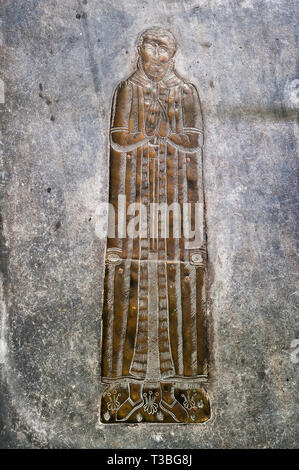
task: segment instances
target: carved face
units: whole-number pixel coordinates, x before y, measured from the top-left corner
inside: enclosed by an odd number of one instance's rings
[[[153,80],[158,81],[162,79],[166,72],[168,68],[169,62],[173,55],[173,50],[170,48],[166,38],[158,38],[150,35],[145,37],[141,47],[140,46],[139,52],[142,59],[143,68],[147,76]]]

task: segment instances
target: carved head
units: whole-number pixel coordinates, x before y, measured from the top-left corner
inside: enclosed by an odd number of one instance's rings
[[[174,36],[169,31],[159,28],[154,27],[147,30],[141,34],[138,44],[138,50],[142,63],[144,71],[149,78],[156,81],[161,80],[165,74],[169,66],[170,61],[174,55],[176,50],[176,42]]]

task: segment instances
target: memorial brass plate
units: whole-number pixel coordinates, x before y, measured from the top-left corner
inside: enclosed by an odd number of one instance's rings
[[[177,43],[171,32],[158,28],[151,28],[141,34],[138,43],[138,62],[135,72],[117,86],[112,103],[110,134],[109,228],[107,241],[103,312],[101,381],[107,386],[100,399],[100,418],[102,423],[199,423],[210,419],[210,405],[206,389],[207,377],[206,290],[206,231],[204,217],[204,200],[202,174],[203,125],[200,101],[196,87],[179,76],[174,67],[174,59]]]

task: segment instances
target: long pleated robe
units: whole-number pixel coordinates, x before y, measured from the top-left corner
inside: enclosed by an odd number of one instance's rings
[[[160,83],[151,81],[140,66],[128,80],[119,84],[115,92],[112,106],[110,136],[110,183],[109,202],[115,208],[109,221],[115,221],[116,229],[114,236],[107,239],[102,338],[102,383],[112,383],[116,381],[183,382],[205,377],[207,369],[207,355],[205,321],[205,265],[206,261],[205,230],[203,216],[200,223],[201,241],[189,248],[183,233],[181,238],[173,238],[171,234],[175,223],[171,210],[169,214],[170,238],[162,236],[164,217],[160,216],[154,238],[149,230],[150,203],[177,203],[182,207],[184,203],[199,203],[203,208],[202,156],[203,128],[199,97],[195,86],[184,81],[173,71],[169,71]],[[134,238],[127,235],[128,224],[136,214],[132,212],[123,219],[118,210],[126,195],[126,209],[133,203],[142,203],[147,209],[147,231]],[[155,100],[159,103],[161,114],[169,122],[170,132],[178,137],[174,139],[146,136],[148,111]],[[118,144],[117,133],[127,133],[128,138],[125,145]],[[192,209],[191,228],[194,228],[195,215]],[[183,231],[183,215],[180,222]],[[194,135],[198,143],[194,146]]]

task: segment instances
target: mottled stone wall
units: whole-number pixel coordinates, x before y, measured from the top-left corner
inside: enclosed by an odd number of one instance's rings
[[[216,447],[295,447],[298,442],[295,399],[298,395],[298,363],[291,344],[299,335],[295,310],[296,290],[294,284],[297,267],[295,261],[295,160],[297,147],[296,42],[295,20],[298,3],[294,0],[159,0],[81,0],[25,0],[21,1],[4,0],[2,4],[0,94],[3,163],[1,170],[2,248],[2,312],[0,354],[1,372],[1,447],[167,447],[171,448]],[[107,199],[108,145],[109,115],[113,90],[118,82],[134,70],[136,38],[140,31],[153,25],[169,28],[176,34],[180,48],[176,60],[178,71],[198,86],[202,101],[205,125],[204,171],[207,213],[209,258],[210,392],[213,418],[204,425],[140,425],[134,425],[105,426],[98,423],[100,327],[104,244],[96,235],[98,203]]]

